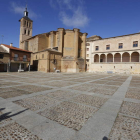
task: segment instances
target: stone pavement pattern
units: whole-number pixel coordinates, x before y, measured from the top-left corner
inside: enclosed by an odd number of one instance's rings
[[[139,140],[140,138],[140,77],[136,76],[108,74],[101,74],[85,73],[69,74],[61,73],[63,74],[50,73],[48,74],[36,72],[29,72],[25,73],[0,73],[0,139],[27,139],[60,140],[101,140],[105,137],[107,137],[111,140]]]

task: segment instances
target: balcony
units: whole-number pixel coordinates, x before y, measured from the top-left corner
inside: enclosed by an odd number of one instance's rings
[[[27,58],[23,58],[23,61],[26,62],[27,62]]]
[[[15,61],[19,61],[19,57],[14,57],[13,60]]]
[[[12,57],[11,61],[12,60],[14,61],[18,61],[29,62],[30,60],[30,58],[17,57]]]

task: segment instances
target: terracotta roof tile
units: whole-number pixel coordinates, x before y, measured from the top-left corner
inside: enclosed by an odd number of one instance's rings
[[[25,50],[15,47],[8,45],[4,44],[0,44],[3,45],[10,49],[21,51],[28,52],[32,53],[32,52]]]

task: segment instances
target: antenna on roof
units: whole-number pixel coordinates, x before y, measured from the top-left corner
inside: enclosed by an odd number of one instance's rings
[[[27,0],[26,1],[26,10],[27,8]]]
[[[2,41],[1,45],[2,43],[3,45],[3,41],[4,35],[1,35]]]

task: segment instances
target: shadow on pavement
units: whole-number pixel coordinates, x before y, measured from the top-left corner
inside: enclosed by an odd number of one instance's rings
[[[25,110],[20,111],[14,114],[10,115],[12,112],[8,112],[1,115],[0,116],[0,121],[3,121],[4,120],[12,117],[20,114],[26,111],[27,110],[29,109],[25,109]],[[0,111],[4,110],[6,108],[0,108]]]

